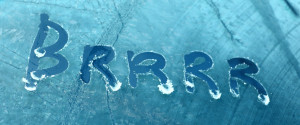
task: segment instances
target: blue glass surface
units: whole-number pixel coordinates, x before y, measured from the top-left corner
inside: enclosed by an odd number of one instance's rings
[[[300,63],[300,19],[299,15],[300,5],[300,0],[126,0],[0,0],[0,123],[5,125],[22,124],[38,125],[43,124],[75,124],[79,125],[88,124],[206,124],[210,125],[229,124],[269,124],[273,125],[292,124],[300,124]]]

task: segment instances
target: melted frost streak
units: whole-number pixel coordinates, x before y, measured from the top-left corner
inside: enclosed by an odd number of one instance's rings
[[[26,77],[25,84],[25,89],[29,90],[30,91],[36,90],[37,82],[47,77],[55,75],[61,73],[67,69],[68,67],[68,63],[67,59],[63,56],[57,53],[59,51],[64,47],[68,40],[68,35],[64,28],[57,24],[49,20],[49,16],[46,14],[41,14],[40,17],[40,21],[39,30],[37,35],[32,46],[28,64]],[[47,33],[50,27],[54,29],[58,32],[59,38],[58,38],[57,42],[50,46],[44,47],[43,48],[43,44],[48,34]],[[54,58],[60,62],[56,65],[50,68],[44,69],[39,69],[39,60],[43,57],[47,57]],[[44,52],[43,53],[39,53],[41,47]]]

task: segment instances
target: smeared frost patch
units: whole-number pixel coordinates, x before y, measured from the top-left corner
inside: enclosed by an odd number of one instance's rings
[[[46,53],[46,52],[45,49],[43,53],[39,52],[39,49],[41,48],[36,48],[34,51],[35,55],[39,58],[43,57]]]
[[[35,80],[41,80],[47,76],[44,74],[40,76],[42,77],[36,77],[38,76],[34,75],[35,71],[31,72],[30,73],[31,77]]]
[[[122,83],[119,81],[118,80],[114,87],[112,86],[109,87],[114,91],[118,91],[121,87]]]
[[[235,97],[239,97],[239,94],[234,91],[234,90],[230,88],[230,93]]]
[[[264,105],[268,105],[270,101],[270,99],[268,95],[258,95],[259,102],[260,100]],[[264,99],[260,97],[263,96],[264,98]]]
[[[29,83],[29,81],[25,78],[23,76],[22,81],[25,83]]]
[[[220,91],[218,90],[216,90],[216,94],[211,91],[213,90],[209,90],[209,92],[212,98],[216,99],[220,99],[221,95]]]
[[[171,94],[174,90],[173,86],[170,80],[169,81],[168,79],[166,84],[162,84],[158,85],[159,91],[160,91],[164,94]],[[167,88],[164,87],[167,86]]]
[[[25,85],[26,86],[24,88],[28,91],[35,91],[36,90],[36,86],[29,87]]]
[[[189,87],[194,88],[194,83],[188,82],[190,81],[185,81],[185,85]]]
[[[30,83],[29,82],[26,78],[22,78],[22,80],[25,84],[24,88],[29,91],[35,91],[36,89],[37,82],[34,82],[34,86],[30,86],[30,87],[26,85]]]

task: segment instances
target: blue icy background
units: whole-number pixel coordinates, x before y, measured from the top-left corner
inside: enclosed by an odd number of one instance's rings
[[[295,15],[283,0],[128,0],[86,0],[0,0],[0,120],[0,124],[38,124],[144,124],[279,124],[300,124],[300,72],[299,68],[300,54],[300,18]],[[53,78],[48,78],[39,82],[36,92],[29,92],[24,89],[24,83],[20,80],[25,76],[31,47],[38,31],[39,20],[41,12],[49,14],[51,20],[63,26],[69,34],[69,40],[66,47],[61,52],[68,60],[70,65],[66,71]],[[120,90],[116,92],[107,92],[101,73],[93,72],[90,83],[78,88],[79,71],[81,66],[81,58],[84,45],[113,45],[117,55],[114,61],[109,64],[112,71],[123,84]],[[151,75],[140,76],[138,87],[134,89],[128,85],[128,66],[126,58],[126,50],[132,50],[136,53],[147,51],[154,51],[164,55],[168,63],[164,70],[173,83],[175,91],[169,95],[162,94],[157,87],[159,83],[158,79]],[[204,51],[212,56],[215,64],[213,69],[206,73],[216,80],[222,94],[221,99],[215,100],[209,95],[208,86],[200,80],[196,80],[196,90],[194,94],[186,93],[183,81],[183,55],[195,50]],[[228,76],[229,66],[226,60],[234,57],[248,57],[254,60],[260,66],[260,72],[256,77],[265,87],[269,94],[271,102],[267,107],[258,101],[256,90],[249,85],[240,84],[241,98],[234,98],[229,91]],[[50,30],[44,45],[48,46],[56,42],[57,34],[54,30]],[[57,63],[54,59],[46,58],[40,61],[41,68],[50,67]],[[300,9],[300,0],[289,0],[296,9]]]

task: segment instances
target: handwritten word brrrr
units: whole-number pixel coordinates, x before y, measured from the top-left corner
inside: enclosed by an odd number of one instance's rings
[[[25,83],[25,87],[28,91],[32,91],[36,90],[37,82],[48,77],[53,77],[57,74],[61,73],[67,69],[69,64],[66,58],[62,55],[58,53],[66,44],[68,40],[68,33],[58,24],[49,20],[49,16],[46,14],[40,14],[40,21],[39,30],[32,46],[29,58],[29,61],[26,74],[26,78],[22,78]],[[163,70],[166,64],[166,60],[161,54],[153,52],[145,52],[136,54],[132,51],[127,51],[129,70],[129,75],[128,77],[130,86],[134,88],[138,85],[138,75],[149,73],[153,73],[160,81],[158,88],[163,94],[171,94],[174,90],[173,86],[171,81]],[[84,49],[81,68],[80,71],[80,80],[85,83],[89,83],[92,69],[90,68],[94,68],[102,73],[107,86],[109,88],[113,91],[118,91],[121,87],[122,83],[117,78],[109,68],[108,64],[115,58],[115,53],[112,46],[94,46],[86,45]],[[203,80],[208,86],[210,95],[215,99],[219,99],[221,95],[217,82],[210,76],[203,72],[210,70],[213,66],[213,58],[206,53],[199,51],[193,51],[185,55],[184,56],[184,84],[186,87],[186,92],[191,93],[195,92],[195,87],[193,79],[197,78]],[[238,80],[251,85],[258,91],[258,100],[262,102],[263,104],[268,105],[270,101],[267,91],[261,83],[254,78],[254,75],[258,73],[259,69],[256,63],[246,58],[237,57],[227,60],[230,67],[229,76],[229,81],[230,91],[234,97],[240,97],[239,90]],[[57,42],[52,45],[43,48],[43,43],[46,38],[49,28],[52,28],[58,32],[59,36]],[[45,57],[57,59],[58,63],[52,67],[44,69],[39,69],[39,60]],[[155,63],[144,65],[141,63],[147,60],[151,60]],[[195,62],[200,58],[203,60],[200,64]]]

